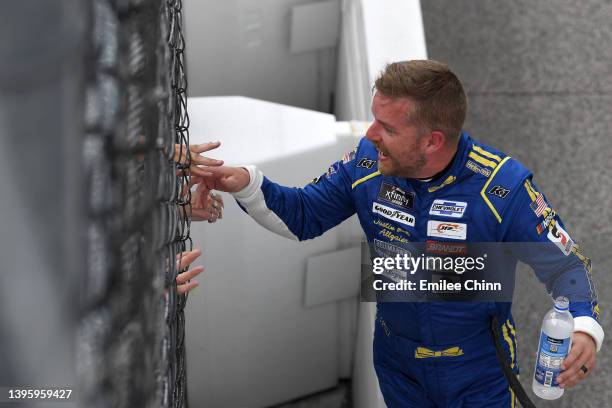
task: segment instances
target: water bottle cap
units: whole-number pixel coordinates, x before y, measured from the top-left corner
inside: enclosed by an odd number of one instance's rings
[[[569,302],[568,298],[560,296],[555,301],[554,308],[559,311],[565,311],[569,310]]]

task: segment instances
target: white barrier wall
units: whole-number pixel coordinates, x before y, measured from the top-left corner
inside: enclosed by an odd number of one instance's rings
[[[347,296],[354,298],[356,293],[334,292],[333,286],[345,288],[351,274],[337,270],[345,263],[332,260],[327,279],[322,279],[328,258],[320,256],[338,249],[338,229],[331,230],[315,240],[299,243],[277,236],[259,226],[241,210],[229,195],[224,195],[225,207],[223,219],[216,224],[192,223],[192,235],[196,247],[203,248],[202,263],[206,268],[201,279],[201,286],[190,295],[187,310],[187,346],[189,402],[192,407],[265,407],[335,386],[339,375],[339,345],[354,349],[346,334],[339,334],[339,327],[354,328],[355,323],[339,322],[339,301]],[[240,97],[189,98],[191,144],[220,139],[223,146],[209,155],[226,160],[227,164],[257,164],[268,178],[286,185],[302,186],[325,172],[328,166],[354,147],[356,140],[349,137],[337,138],[335,118],[331,115]],[[309,263],[312,275],[306,274]],[[351,315],[356,315],[355,304]]]
[[[351,250],[334,252],[358,243],[360,234],[354,220],[328,232],[318,239],[304,243],[295,243],[264,230],[240,210],[227,195],[224,219],[218,224],[196,223],[192,225],[192,236],[197,247],[203,248],[202,262],[206,267],[200,288],[191,295],[187,310],[187,346],[189,400],[192,406],[232,407],[265,407],[334,386],[339,376],[352,374],[354,407],[360,408],[384,407],[372,364],[372,338],[375,309],[373,304],[359,304],[359,318],[355,320],[357,303],[346,281],[360,278],[352,263]],[[258,164],[266,176],[285,185],[301,186],[325,172],[328,166],[356,145],[355,137],[337,137],[340,128],[331,115],[240,97],[215,97],[189,99],[192,143],[221,140],[224,145],[210,156],[226,160],[227,164]],[[371,89],[374,79],[389,61],[427,58],[419,0],[343,0],[342,5],[342,23],[337,84],[336,113],[343,120],[367,120],[370,116]],[[333,284],[343,288],[344,292],[332,290]],[[347,265],[348,270],[338,271],[340,265]]]

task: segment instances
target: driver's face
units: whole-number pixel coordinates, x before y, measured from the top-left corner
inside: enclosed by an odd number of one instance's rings
[[[375,120],[366,132],[366,137],[375,144],[378,150],[378,169],[383,175],[413,178],[418,177],[420,171],[426,163],[426,159],[422,145],[422,140],[419,127],[411,124],[407,121],[415,105],[409,98],[390,98],[377,92],[374,96],[372,103],[372,112]]]

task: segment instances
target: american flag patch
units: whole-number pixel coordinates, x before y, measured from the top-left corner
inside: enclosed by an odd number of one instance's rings
[[[342,163],[346,164],[355,158],[357,148],[355,148],[355,149],[351,151],[344,154],[342,158]]]
[[[535,201],[530,204],[530,206],[533,211],[538,217],[542,216],[542,215],[544,211],[548,206],[544,199],[542,194],[538,193],[537,198]]]

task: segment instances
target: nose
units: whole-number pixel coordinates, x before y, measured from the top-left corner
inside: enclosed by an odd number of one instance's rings
[[[367,130],[365,135],[367,139],[373,142],[376,142],[380,140],[379,132],[378,131],[378,127],[376,123],[376,121],[374,121]]]

